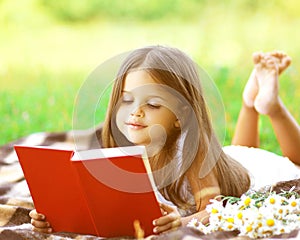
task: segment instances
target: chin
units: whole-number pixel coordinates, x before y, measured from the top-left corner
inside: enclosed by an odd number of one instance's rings
[[[149,141],[145,141],[145,139],[135,138],[137,137],[131,137],[127,136],[128,141],[132,142],[134,145],[142,145],[146,146],[147,145],[151,143]]]
[[[128,140],[131,142],[135,145],[138,146],[146,146],[150,143],[140,142],[141,141]]]

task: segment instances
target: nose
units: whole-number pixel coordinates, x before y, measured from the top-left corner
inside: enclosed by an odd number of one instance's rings
[[[136,117],[144,117],[145,114],[144,113],[143,109],[140,107],[135,108],[137,109],[133,109],[130,115]]]

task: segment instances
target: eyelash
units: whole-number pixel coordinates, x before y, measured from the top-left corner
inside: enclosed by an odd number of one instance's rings
[[[122,103],[124,103],[128,104],[133,102],[133,100],[130,100],[122,99]]]
[[[162,106],[160,105],[156,105],[149,103],[147,103],[147,106],[153,109],[158,109]]]
[[[150,103],[145,104],[150,108],[153,109],[158,109],[162,106],[160,105],[152,104]],[[123,99],[122,98],[122,103],[126,104],[130,104],[134,102],[133,100],[127,99],[129,100]]]

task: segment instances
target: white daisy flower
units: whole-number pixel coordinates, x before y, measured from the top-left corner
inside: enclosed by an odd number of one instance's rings
[[[249,192],[241,196],[241,198],[229,197],[225,197],[220,200],[213,199],[206,209],[210,213],[209,220],[209,225],[205,226],[201,223],[194,219],[190,222],[188,226],[195,227],[206,234],[217,231],[230,231],[237,230],[240,232],[239,236],[247,236],[251,238],[264,238],[282,234],[289,233],[296,229],[300,229],[300,196],[291,189],[290,191],[277,194],[272,192],[267,193]]]

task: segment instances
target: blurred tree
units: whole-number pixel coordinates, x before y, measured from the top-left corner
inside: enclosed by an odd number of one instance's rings
[[[201,8],[198,7],[205,3],[205,1],[197,0],[191,0],[187,1],[181,0],[163,0],[165,1],[157,0],[132,0],[128,1],[122,0],[115,0],[111,1],[107,0],[91,0],[87,1],[77,0],[63,0],[59,1],[39,0],[40,4],[51,14],[60,20],[66,22],[74,22],[88,21],[96,17],[117,20],[139,20],[143,21],[156,20],[171,16],[172,15],[179,18],[196,16]]]
[[[56,18],[60,20],[68,22],[79,21],[86,21],[91,19],[98,15],[99,11],[99,4],[102,1],[92,0],[87,1],[73,0],[51,1],[47,0],[40,0],[40,4],[51,14]]]

